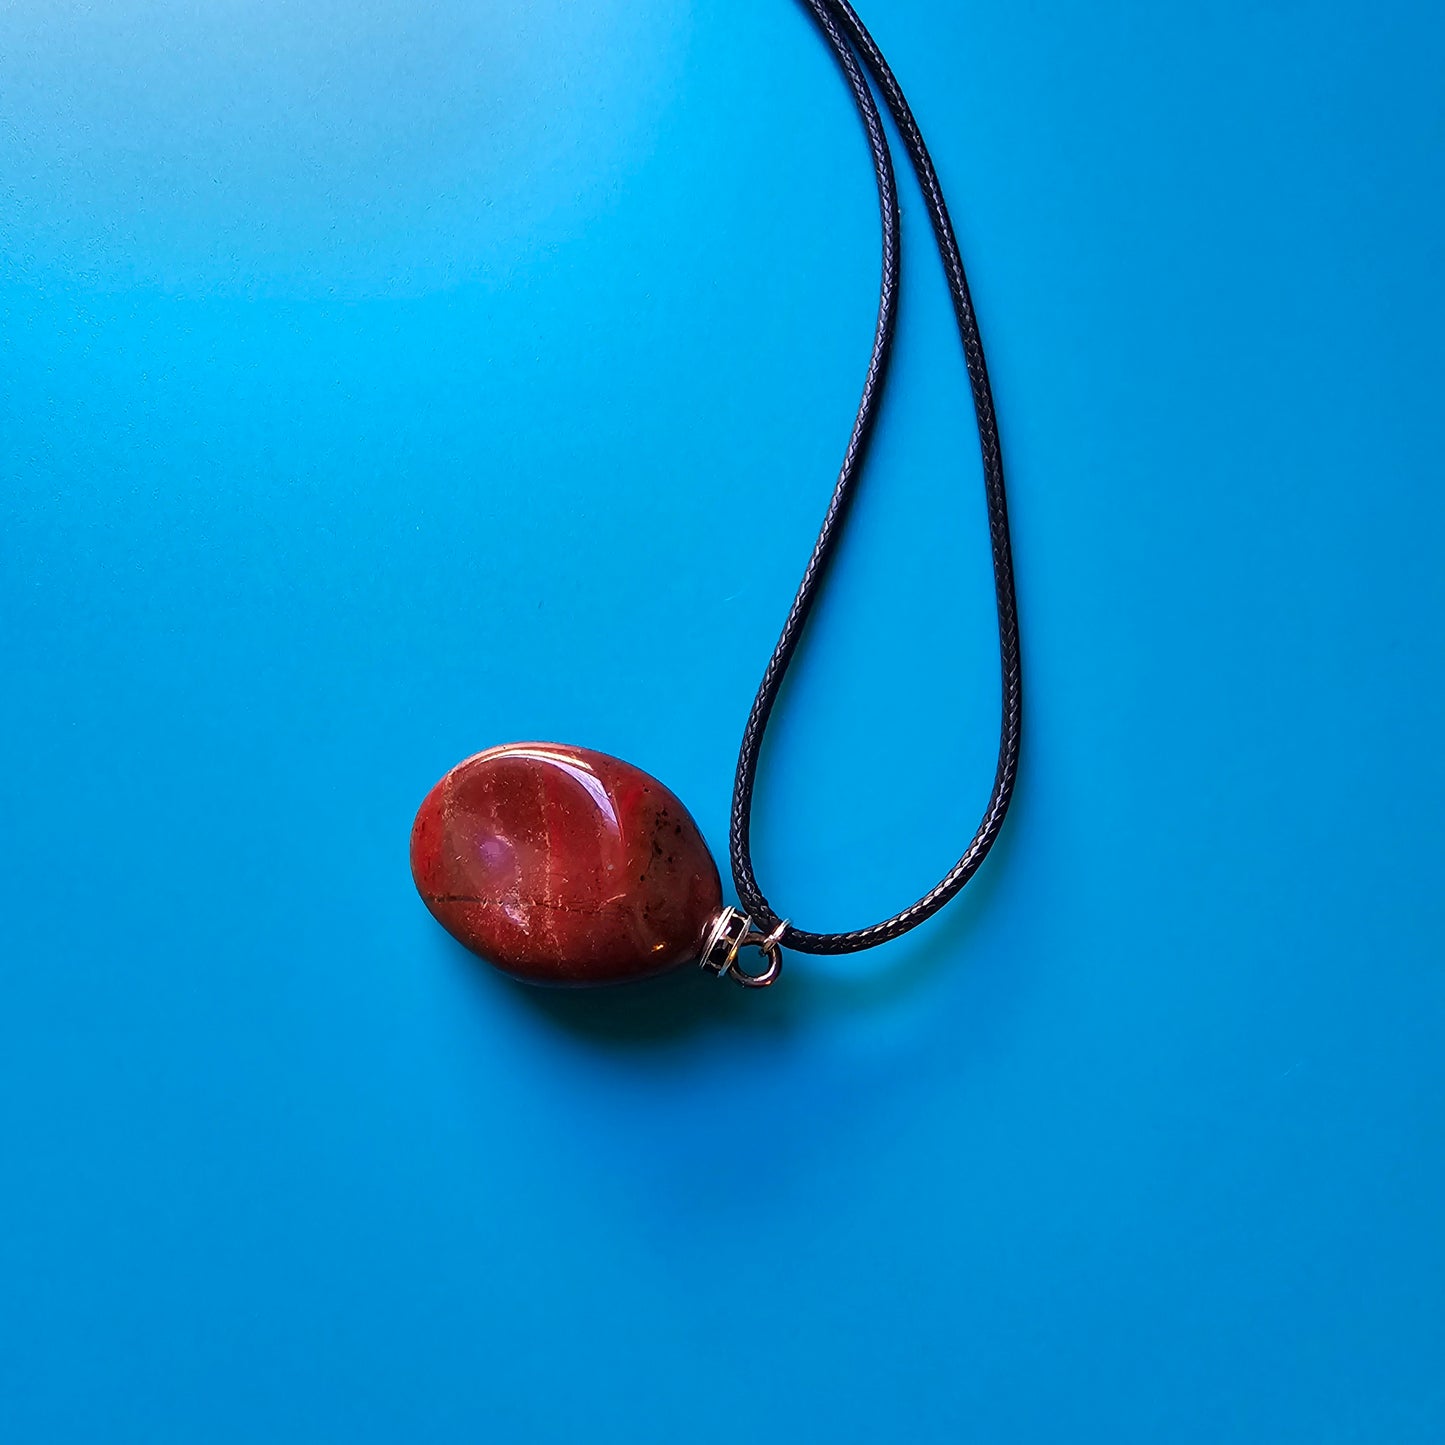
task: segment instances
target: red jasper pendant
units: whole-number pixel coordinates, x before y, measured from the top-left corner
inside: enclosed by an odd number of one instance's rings
[[[654,778],[627,763],[599,752],[556,744],[516,743],[489,749],[447,772],[421,805],[411,835],[411,864],[416,887],[429,910],[453,937],[494,966],[522,980],[544,984],[585,985],[641,979],[698,959],[723,906],[719,874],[694,820],[675,796]]]

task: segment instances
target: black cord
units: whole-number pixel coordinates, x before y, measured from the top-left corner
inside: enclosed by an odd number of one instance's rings
[[[980,444],[994,575],[1002,681],[1002,720],[997,766],[991,794],[980,825],[964,854],[932,891],[892,917],[863,929],[822,935],[787,926],[779,938],[783,946],[805,953],[836,954],[862,950],[894,939],[922,922],[951,900],[977,871],[1000,832],[1013,793],[1021,740],[1022,702],[1019,631],[1002,459],[996,418],[978,326],[958,245],[938,178],[922,136],[895,76],[848,0],[802,0],[842,67],[866,130],[874,164],[882,221],[882,274],[874,341],[861,399],[840,472],[805,572],[752,706],[739,753],[731,812],[730,845],[732,868],[740,902],[759,930],[770,933],[782,922],[758,886],[749,850],[752,803],[761,744],[781,685],[833,556],[863,465],[891,353],[899,282],[899,209],[891,153],[875,100],[859,65],[865,66],[890,110],[923,193],[952,299],[967,369]]]

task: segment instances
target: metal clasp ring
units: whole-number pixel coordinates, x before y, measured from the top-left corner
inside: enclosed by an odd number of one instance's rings
[[[752,974],[743,970],[734,962],[731,975],[736,982],[745,987],[758,988],[769,986],[777,980],[782,968],[781,939],[789,925],[787,920],[782,920],[771,932],[765,935],[750,927],[742,942],[742,946],[757,947],[767,960],[766,967],[758,973]]]
[[[781,940],[789,925],[785,919],[766,935],[753,927],[751,919],[736,909],[726,906],[712,922],[704,941],[700,965],[720,977],[728,976],[741,986],[751,988],[767,987],[776,981],[781,971]],[[757,947],[766,958],[766,966],[757,973],[749,973],[738,965],[738,954],[743,947]]]

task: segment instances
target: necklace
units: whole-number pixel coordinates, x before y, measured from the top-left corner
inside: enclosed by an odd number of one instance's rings
[[[730,861],[740,907],[724,906],[718,870],[687,808],[660,782],[626,762],[592,750],[555,744],[514,742],[483,751],[449,771],[424,799],[412,830],[411,859],[414,881],[429,911],[458,941],[501,970],[531,983],[582,985],[642,979],[695,960],[707,971],[753,988],[770,985],[779,977],[783,947],[812,955],[855,952],[892,940],[929,918],[955,896],[977,871],[1001,830],[1017,776],[1022,710],[1019,631],[1000,443],[980,335],[954,230],[932,160],[898,81],[848,0],[802,0],[844,74],[866,131],[875,171],[882,227],[882,273],[874,338],[860,402],[837,480],[804,574],[748,716],[736,768],[730,823]],[[846,933],[808,933],[781,917],[759,888],[750,853],[750,824],[758,758],[769,718],[839,539],[864,461],[893,345],[899,278],[900,215],[891,149],[870,80],[889,110],[921,189],[951,294],[977,422],[992,556],[1002,680],[1002,723],[992,792],[976,833],[959,860],[930,891],[889,919]],[[751,971],[740,962],[743,948],[757,948],[762,964]]]

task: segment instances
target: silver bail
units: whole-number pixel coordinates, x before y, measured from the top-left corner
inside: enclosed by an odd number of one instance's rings
[[[757,988],[770,986],[779,976],[781,969],[781,939],[789,924],[784,920],[766,935],[754,927],[751,917],[728,905],[716,915],[705,934],[699,966],[720,978],[726,976],[744,987]],[[739,951],[745,947],[756,947],[763,953],[767,967],[755,974],[747,972],[738,965]]]

